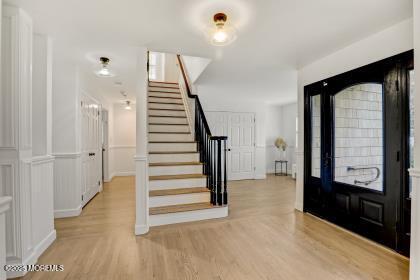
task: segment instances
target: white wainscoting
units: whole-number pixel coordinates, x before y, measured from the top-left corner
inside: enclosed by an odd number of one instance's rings
[[[54,154],[55,158],[54,165],[54,217],[59,218],[77,216],[82,212],[81,185],[81,153],[66,153],[64,154]]]
[[[273,145],[267,145],[266,148],[266,160],[267,174],[270,174],[275,172],[275,168],[274,163],[275,160],[279,160],[281,157],[279,150]],[[287,173],[291,175],[292,173],[292,165],[297,162],[296,161],[296,151],[295,147],[291,146],[289,146],[286,151],[286,159],[288,162],[287,169]],[[280,164],[277,165],[278,170],[277,170],[279,173],[280,169]],[[285,168],[284,164],[282,168]]]
[[[6,216],[5,218],[6,213],[10,208],[10,204],[12,199],[11,197],[7,197],[3,196],[1,197],[0,198],[0,268],[3,268],[6,264]],[[4,269],[0,269],[0,280],[5,280],[6,278],[6,273]]]
[[[31,198],[32,232],[32,238],[33,240],[35,257],[38,258],[51,244],[56,238],[56,232],[54,228],[54,168],[54,156],[44,156],[34,157],[32,160],[32,175]]]
[[[134,176],[136,167],[135,168],[135,163],[134,159],[136,152],[136,146],[109,146],[109,178],[104,178],[107,182],[111,181],[113,177],[118,176]]]

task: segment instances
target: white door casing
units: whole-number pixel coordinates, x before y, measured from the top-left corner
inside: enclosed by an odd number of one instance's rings
[[[101,107],[99,103],[92,98],[86,95],[83,95],[81,104],[82,120],[82,207],[86,205],[89,200],[93,198],[100,189],[101,183],[101,169],[102,171],[101,162],[101,114],[100,116]]]
[[[227,166],[228,172],[228,180],[234,180],[255,179],[255,113],[219,112],[213,112],[205,112],[212,135],[217,136],[228,136],[228,140],[227,144],[228,150]]]

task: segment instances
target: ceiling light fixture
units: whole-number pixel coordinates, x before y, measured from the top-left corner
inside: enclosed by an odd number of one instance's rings
[[[132,109],[131,104],[132,103],[128,100],[127,99],[125,109],[127,110],[131,110]]]
[[[114,77],[115,75],[111,70],[110,71],[108,67],[109,65],[110,59],[106,57],[100,57],[101,69],[95,72],[96,75],[100,77]]]
[[[210,43],[216,46],[225,46],[233,42],[236,38],[235,29],[227,23],[227,15],[223,13],[216,13],[213,18],[215,26],[211,29],[210,34]]]

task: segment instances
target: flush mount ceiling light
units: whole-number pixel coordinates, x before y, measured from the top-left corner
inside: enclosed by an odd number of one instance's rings
[[[100,57],[101,69],[97,71],[95,71],[95,74],[99,77],[113,77],[116,75],[110,70],[109,69],[109,65],[110,59],[106,57]]]
[[[228,18],[226,14],[222,13],[218,13],[214,15],[213,19],[214,23],[214,27],[210,30],[209,35],[210,42],[212,45],[219,46],[225,46],[233,42],[236,38],[236,33],[235,29],[227,23]]]
[[[131,110],[132,109],[131,104],[132,103],[128,100],[124,103],[126,103],[125,108],[127,110]]]

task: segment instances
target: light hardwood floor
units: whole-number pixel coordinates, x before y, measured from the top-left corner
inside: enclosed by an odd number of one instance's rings
[[[58,239],[39,259],[39,264],[64,264],[64,272],[30,273],[23,279],[156,279],[160,280],[205,279],[219,279],[257,280],[261,279],[284,280],[391,279],[408,279],[408,261],[398,255],[381,248],[310,216],[294,210],[295,183],[291,178],[270,176],[267,180],[231,182],[229,187],[230,211],[229,218],[152,228],[146,236],[134,236],[134,211],[135,207],[134,178],[126,177],[115,178],[110,184],[106,184],[103,192],[96,196],[85,208],[80,217],[55,220]]]

